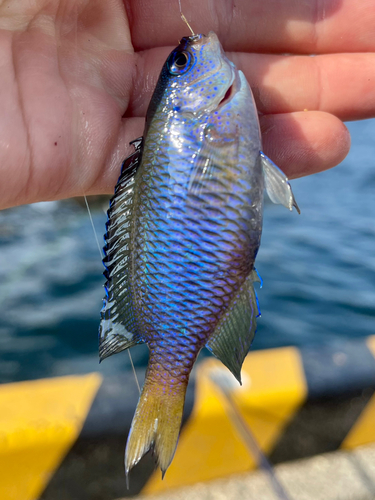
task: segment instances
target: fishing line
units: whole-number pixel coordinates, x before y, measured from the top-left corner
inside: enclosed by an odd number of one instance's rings
[[[128,351],[130,361],[134,375],[137,386],[139,393],[141,393],[141,389],[139,383],[135,368],[131,355],[129,348],[127,351]]]
[[[186,24],[190,30],[193,36],[195,36],[195,34],[191,27],[182,11],[181,0],[178,0],[180,13],[181,18]]]
[[[83,195],[87,209],[91,224],[94,234],[94,236],[96,241],[97,247],[99,251],[100,258],[102,261],[103,256],[101,248],[99,242],[96,230],[94,224],[92,215],[87,198],[85,194],[83,194]]]

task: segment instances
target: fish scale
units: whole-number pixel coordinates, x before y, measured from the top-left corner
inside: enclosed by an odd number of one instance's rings
[[[164,65],[147,113],[144,138],[134,141],[135,152],[125,160],[108,214],[105,252],[106,282],[99,337],[101,359],[142,342],[148,344],[150,356],[146,376],[127,442],[125,457],[126,474],[152,446],[163,474],[171,462],[176,447],[189,375],[200,350],[205,346],[227,366],[239,381],[241,366],[254,337],[259,310],[253,282],[260,280],[253,268],[262,232],[263,190],[265,184],[272,201],[297,208],[287,177],[262,153],[258,118],[250,88],[243,74],[227,59],[215,34],[211,32],[208,36],[198,35],[183,38]]]

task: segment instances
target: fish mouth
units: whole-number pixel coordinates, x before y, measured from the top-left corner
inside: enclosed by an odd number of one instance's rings
[[[218,105],[218,109],[222,108],[224,106],[229,102],[230,102],[235,95],[240,89],[240,80],[238,76],[237,72],[232,76],[232,80],[223,97],[220,101]]]

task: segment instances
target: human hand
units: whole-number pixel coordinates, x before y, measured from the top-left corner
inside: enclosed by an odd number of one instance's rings
[[[37,0],[33,2],[4,0],[0,5],[0,207],[87,194],[111,193],[118,177],[122,160],[131,150],[127,143],[142,134],[145,113],[163,62],[181,37],[189,33],[180,18],[177,0],[125,0],[125,9],[122,0]],[[184,14],[197,33],[215,30],[229,56],[246,75],[253,89],[259,112],[265,151],[291,178],[309,174],[329,168],[340,162],[348,152],[350,141],[349,134],[341,121],[375,117],[375,38],[372,33],[375,22],[375,1],[342,0],[299,2],[288,0],[247,0],[204,2],[197,0],[184,0],[183,5]],[[314,58],[303,54],[317,54]]]

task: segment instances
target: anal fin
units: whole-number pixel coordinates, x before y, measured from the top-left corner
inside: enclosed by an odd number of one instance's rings
[[[249,350],[256,331],[256,317],[260,315],[256,294],[253,285],[253,277],[258,279],[258,276],[251,274],[240,288],[217,326],[215,331],[209,340],[206,346],[232,373],[241,384],[241,368],[244,360]]]
[[[281,204],[290,210],[295,207],[298,213],[301,213],[293,194],[291,186],[288,179],[279,167],[276,166],[261,150],[260,154],[264,175],[266,191],[272,202],[277,204]]]

